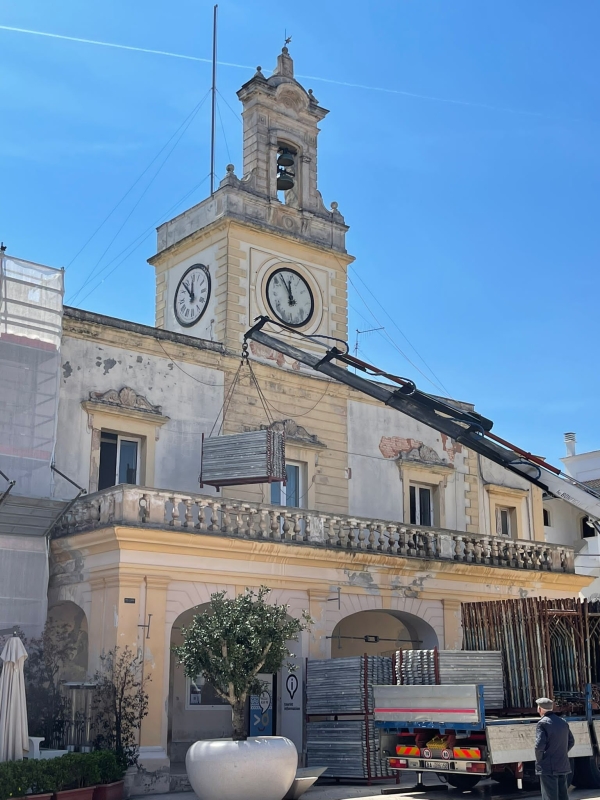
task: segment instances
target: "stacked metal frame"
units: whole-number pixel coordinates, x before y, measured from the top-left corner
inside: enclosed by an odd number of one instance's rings
[[[498,710],[504,707],[504,694],[502,653],[486,651],[481,652],[445,650],[435,650],[401,650],[396,652],[396,672],[398,685],[460,685],[483,684],[485,705],[487,710]]]
[[[202,439],[200,486],[208,485],[216,487],[261,483],[284,482],[286,478],[285,467],[285,438],[283,432],[269,428],[261,430]]]
[[[308,717],[306,733],[307,749],[307,766],[327,766],[326,777],[345,779],[362,779],[368,782],[393,777],[379,751],[379,739],[373,723],[373,685],[391,685],[394,681],[392,657],[366,656],[321,660],[307,660],[306,710]]]
[[[535,700],[541,696],[553,697],[560,705],[573,704],[581,700],[590,675],[587,639],[587,606],[578,599],[558,599],[525,598],[514,600],[462,604],[463,644],[465,650],[497,650],[502,651],[506,707],[512,711],[532,711],[535,707]]]

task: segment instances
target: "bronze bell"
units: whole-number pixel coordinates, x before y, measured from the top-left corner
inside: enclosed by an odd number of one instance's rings
[[[285,148],[281,148],[280,155],[278,156],[277,163],[279,167],[290,167],[294,165],[294,158],[292,154],[289,149]]]
[[[279,171],[277,178],[277,191],[288,191],[294,187],[294,176],[290,173],[284,169]]]

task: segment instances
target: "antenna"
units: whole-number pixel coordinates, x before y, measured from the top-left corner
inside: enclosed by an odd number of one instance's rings
[[[211,138],[210,189],[211,197],[214,193],[215,165],[215,144],[216,122],[216,75],[217,53],[217,19],[218,5],[215,5],[213,11],[213,38],[212,61],[212,103],[211,126]]]
[[[377,331],[384,330],[384,326],[363,330],[356,329],[356,337],[354,349],[354,354],[356,358],[359,350],[359,336],[364,334],[368,334],[368,333]]]

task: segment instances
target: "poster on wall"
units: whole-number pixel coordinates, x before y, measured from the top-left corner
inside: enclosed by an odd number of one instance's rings
[[[257,677],[263,686],[260,695],[251,695],[250,700],[250,725],[249,736],[255,736],[262,735],[273,736],[273,674],[258,674]]]

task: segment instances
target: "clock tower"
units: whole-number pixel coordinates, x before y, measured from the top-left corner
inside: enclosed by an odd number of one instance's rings
[[[237,93],[243,107],[243,177],[237,177],[234,166],[228,164],[226,175],[212,196],[158,228],[158,253],[149,260],[156,270],[156,326],[221,343],[238,351],[244,334],[258,315],[266,315],[304,333],[347,339],[347,302],[346,269],[353,258],[345,251],[346,224],[334,201],[327,210],[317,186],[318,125],[329,112],[321,106],[310,88],[307,92],[295,78],[292,58],[285,46],[270,77],[266,78],[260,67]]]

